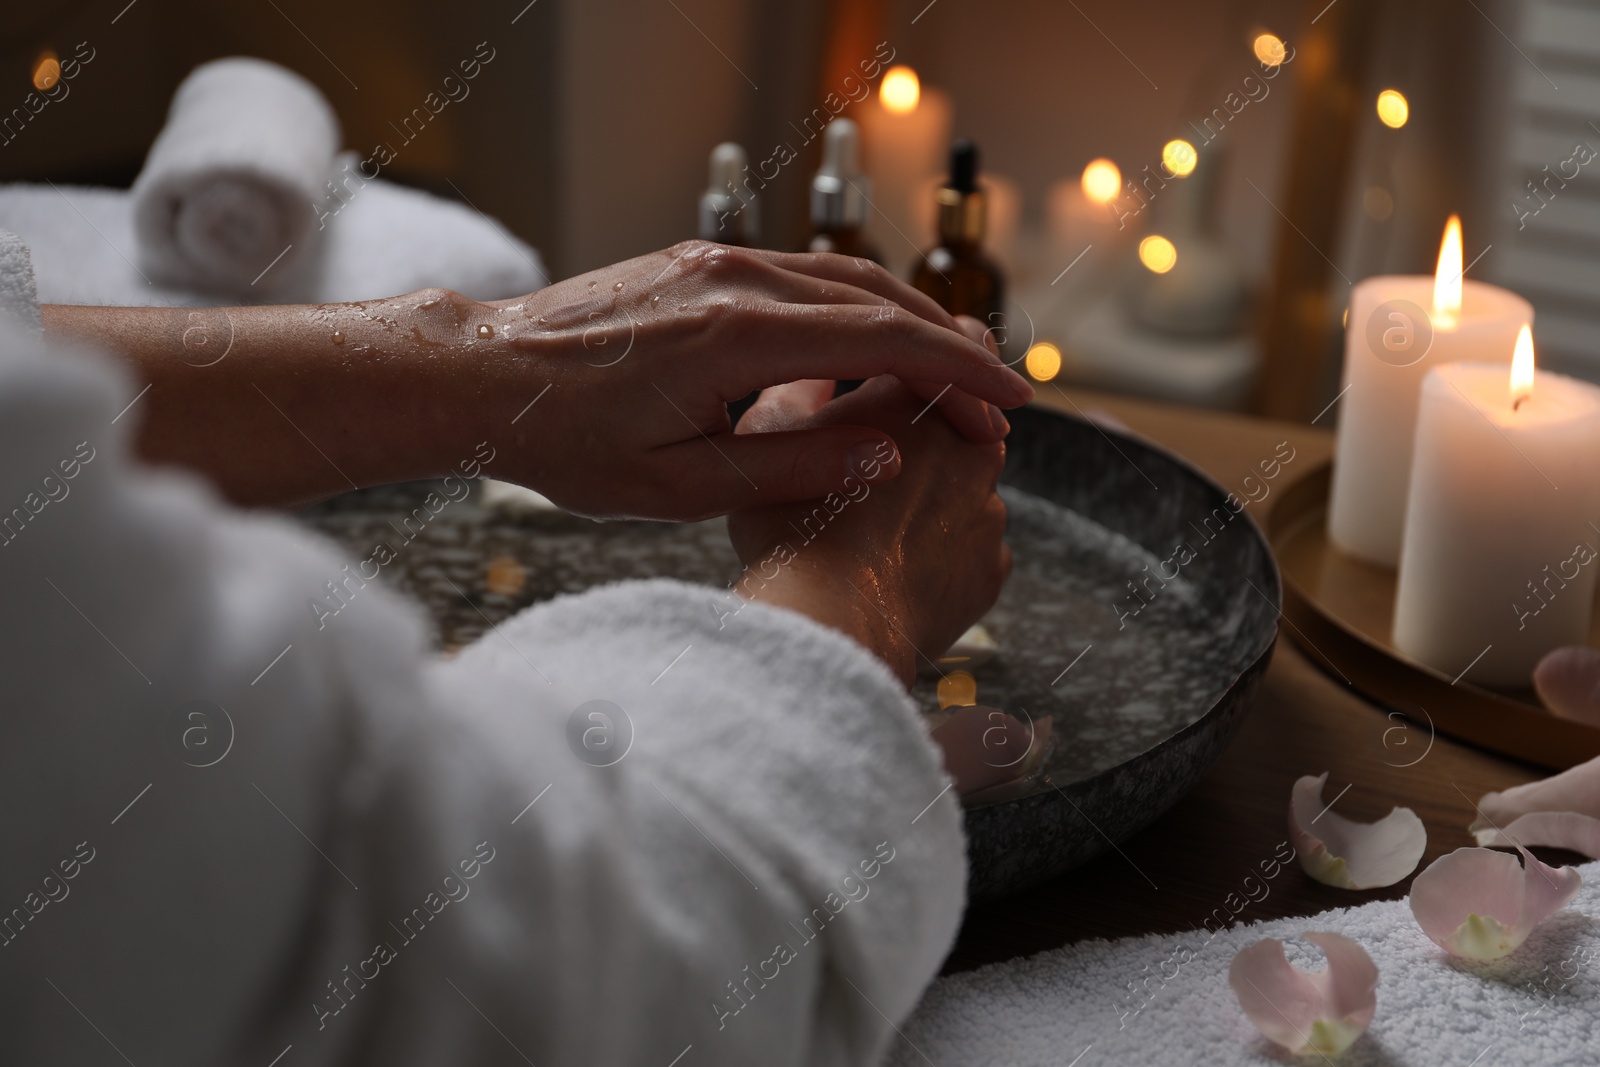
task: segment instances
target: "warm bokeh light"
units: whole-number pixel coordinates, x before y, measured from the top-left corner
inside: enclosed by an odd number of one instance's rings
[[[1047,382],[1055,378],[1061,370],[1062,360],[1061,352],[1057,346],[1048,342],[1040,342],[1033,345],[1027,352],[1025,358],[1025,367],[1029,375],[1036,381]]]
[[[1462,305],[1463,283],[1463,257],[1462,234],[1459,216],[1452,214],[1447,221],[1437,263],[1433,296],[1432,322],[1435,329],[1454,330],[1459,323]]]
[[[880,89],[880,98],[884,106],[892,113],[905,114],[915,110],[920,98],[920,81],[914,70],[907,66],[902,65],[893,67],[885,74]]]
[[[1255,55],[1260,62],[1269,67],[1277,67],[1285,61],[1286,55],[1286,47],[1283,41],[1275,35],[1270,33],[1262,33],[1255,38],[1252,46]]]
[[[954,706],[971,706],[977,704],[977,683],[974,676],[964,670],[952,671],[941,678],[937,684],[937,698],[941,708],[948,708]]]
[[[1169,173],[1183,178],[1193,172],[1198,161],[1197,151],[1191,143],[1181,139],[1174,139],[1165,144],[1162,151],[1162,161]]]
[[[1120,170],[1113,161],[1103,158],[1097,158],[1086,165],[1082,175],[1082,186],[1086,196],[1093,202],[1099,204],[1108,204],[1120,194],[1122,186],[1122,178]]]
[[[1363,194],[1363,207],[1367,215],[1375,221],[1386,221],[1393,216],[1394,203],[1392,194],[1384,187],[1375,185],[1367,187]]]
[[[1397,90],[1385,89],[1379,95],[1376,102],[1377,114],[1382,122],[1389,127],[1398,129],[1405,125],[1409,116],[1409,105],[1406,97]]]
[[[1141,263],[1148,269],[1157,274],[1162,274],[1171,270],[1177,262],[1177,250],[1171,241],[1159,235],[1152,235],[1145,238],[1140,242],[1138,252]]]
[[[1531,394],[1534,382],[1534,352],[1530,326],[1525,323],[1520,329],[1515,346],[1510,372],[1510,393],[1514,409]]]
[[[39,58],[34,66],[32,74],[32,83],[36,89],[42,91],[50,89],[60,80],[61,72],[59,61],[55,54],[47,51]]]

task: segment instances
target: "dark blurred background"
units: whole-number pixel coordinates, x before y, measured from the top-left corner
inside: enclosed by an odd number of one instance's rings
[[[1016,187],[1023,235],[1045,229],[1052,188],[1076,182],[1089,160],[1106,156],[1132,176],[1257,67],[1251,41],[1268,31],[1298,50],[1269,97],[1243,110],[1218,141],[1227,149],[1208,223],[1237,264],[1253,298],[1251,335],[1265,337],[1265,378],[1289,376],[1292,386],[1247,401],[1258,409],[1305,417],[1328,395],[1347,280],[1379,272],[1431,273],[1445,215],[1463,215],[1468,259],[1494,246],[1470,274],[1516,287],[1538,305],[1549,365],[1593,376],[1600,370],[1600,300],[1600,220],[1581,238],[1600,183],[1586,174],[1540,219],[1547,236],[1518,232],[1511,204],[1524,180],[1569,155],[1574,138],[1599,144],[1600,17],[1593,4],[1527,0],[1312,0],[885,0],[861,4],[840,0],[474,0],[462,3],[353,0],[67,0],[46,4],[3,0],[0,97],[23,98],[42,50],[68,55],[84,40],[97,54],[48,117],[0,148],[0,180],[129,185],[161,123],[174,88],[198,62],[243,53],[284,63],[319,85],[341,117],[346,146],[366,153],[483,41],[496,53],[470,91],[407,147],[383,176],[475,204],[540,249],[557,278],[693,237],[709,149],[724,139],[743,142],[754,162],[791,133],[847,68],[882,41],[953,103],[954,131],[979,140],[987,169]],[[815,142],[763,192],[764,245],[799,249],[807,239],[806,190],[820,153]],[[1285,282],[1327,289],[1309,313],[1315,329],[1261,334],[1274,306],[1294,299]],[[1307,83],[1350,116],[1347,130],[1326,128],[1298,100]],[[1383,87],[1404,92],[1411,118],[1400,130],[1379,123],[1372,102]],[[1294,239],[1307,242],[1332,271],[1303,279],[1285,258]],[[1047,248],[1033,269],[1014,251],[1018,293],[1062,267]]]

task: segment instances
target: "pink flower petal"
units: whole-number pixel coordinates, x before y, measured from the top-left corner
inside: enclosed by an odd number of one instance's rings
[[[1558,716],[1600,725],[1600,651],[1584,646],[1567,646],[1553,650],[1541,659],[1533,674],[1534,688],[1544,705]]]
[[[1392,885],[1412,874],[1426,849],[1426,831],[1420,819],[1409,808],[1397,807],[1379,821],[1369,824],[1353,822],[1333,812],[1322,798],[1328,774],[1298,778],[1293,788],[1288,823],[1291,840],[1303,869],[1316,880],[1339,888],[1366,889]]]
[[[1572,812],[1534,812],[1519,817],[1504,827],[1491,827],[1473,832],[1479,846],[1504,848],[1544,846],[1561,848],[1580,853],[1592,859],[1600,859],[1600,819]]]
[[[1600,818],[1600,756],[1587,762],[1545,779],[1511,788],[1504,791],[1485,794],[1478,802],[1479,817],[1470,827],[1474,833],[1491,828],[1497,824],[1503,827],[1523,815],[1538,811],[1567,811]]]
[[[1315,1051],[1327,1056],[1340,1054],[1364,1032],[1375,1014],[1378,972],[1370,957],[1358,943],[1332,932],[1308,932],[1305,938],[1322,948],[1329,964],[1323,971],[1306,973],[1288,964],[1281,940],[1265,939],[1240,950],[1230,966],[1229,982],[1244,1013],[1267,1038],[1296,1053]]]
[[[1482,848],[1461,848],[1435,861],[1413,881],[1409,902],[1415,917],[1428,937],[1453,955],[1482,960],[1501,958],[1518,948],[1537,924],[1572,900],[1581,886],[1581,877],[1571,868],[1549,868],[1521,849],[1524,863],[1519,865],[1515,856]]]

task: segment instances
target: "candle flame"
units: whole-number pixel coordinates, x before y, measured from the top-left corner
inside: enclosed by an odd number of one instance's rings
[[[1462,304],[1463,282],[1463,256],[1461,226],[1459,216],[1452,214],[1447,221],[1437,263],[1433,301],[1433,324],[1435,328],[1453,330],[1459,323]]]
[[[1514,411],[1521,402],[1530,396],[1533,388],[1535,367],[1533,345],[1530,326],[1526,323],[1520,329],[1516,342],[1510,372],[1510,390]]]
[[[920,81],[914,70],[908,66],[894,66],[886,73],[880,88],[880,98],[884,107],[894,114],[907,114],[915,110],[918,105],[920,97]]]
[[[1093,203],[1102,205],[1109,204],[1118,197],[1122,189],[1122,175],[1116,164],[1109,159],[1098,158],[1087,164],[1082,174],[1081,183],[1085,194]]]

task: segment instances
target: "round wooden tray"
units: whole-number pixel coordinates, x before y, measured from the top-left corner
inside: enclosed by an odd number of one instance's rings
[[[1299,482],[1285,489],[1267,517],[1268,537],[1279,562],[1284,584],[1284,613],[1290,636],[1321,668],[1376,702],[1430,728],[1464,741],[1548,768],[1564,769],[1600,755],[1600,729],[1554,716],[1544,710],[1531,690],[1501,691],[1474,686],[1408,659],[1391,645],[1391,633],[1396,581],[1395,571],[1359,560],[1334,549],[1325,534],[1331,463],[1325,463]],[[1600,612],[1596,612],[1589,644],[1600,647]],[[1409,760],[1414,753],[1403,752],[1397,758]],[[1419,743],[1414,755],[1419,759],[1424,753]]]

